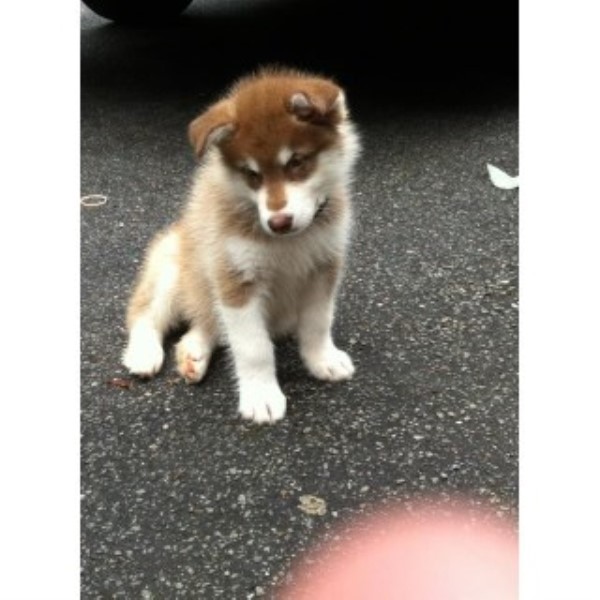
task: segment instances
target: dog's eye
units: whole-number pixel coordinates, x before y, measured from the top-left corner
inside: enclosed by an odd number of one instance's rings
[[[315,161],[315,156],[314,152],[309,154],[293,154],[286,163],[284,169],[286,176],[289,180],[296,181],[301,181],[307,178],[313,169]]]
[[[293,154],[286,164],[286,168],[293,170],[302,167],[306,161],[306,157],[297,154]]]
[[[247,166],[240,167],[240,171],[250,186],[255,187],[259,187],[262,183],[262,174]]]

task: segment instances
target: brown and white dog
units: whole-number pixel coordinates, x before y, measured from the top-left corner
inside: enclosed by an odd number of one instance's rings
[[[239,411],[244,418],[257,422],[275,422],[286,415],[286,399],[277,381],[272,337],[295,333],[302,358],[311,375],[329,382],[351,378],[355,370],[349,355],[335,346],[331,332],[336,296],[349,238],[351,219],[349,192],[351,172],[359,152],[359,138],[348,116],[343,90],[328,79],[281,69],[267,69],[239,81],[226,95],[190,124],[189,137],[201,161],[187,204],[180,219],[153,240],[129,304],[127,319],[129,338],[122,360],[131,373],[148,378],[160,370],[164,359],[163,340],[169,329],[182,320],[191,326],[176,345],[177,370],[190,383],[202,380],[214,347],[222,342],[231,348],[239,387]]]

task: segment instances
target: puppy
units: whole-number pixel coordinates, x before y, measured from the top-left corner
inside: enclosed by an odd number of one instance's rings
[[[243,418],[259,423],[279,421],[286,413],[286,400],[277,380],[272,338],[290,334],[297,335],[301,357],[309,372],[318,379],[336,381],[351,378],[355,369],[349,355],[335,346],[331,333],[336,295],[345,259],[351,223],[349,191],[352,170],[360,150],[359,138],[347,112],[344,91],[330,80],[294,71],[267,69],[238,81],[229,92],[189,125],[189,137],[201,162],[181,218],[152,241],[128,307],[127,324],[129,338],[122,361],[132,374],[149,378],[158,372],[164,361],[163,339],[170,328],[182,320],[190,326],[176,346],[177,369],[188,383],[199,382],[205,374],[213,350],[218,343],[230,346],[239,388],[239,412]]]

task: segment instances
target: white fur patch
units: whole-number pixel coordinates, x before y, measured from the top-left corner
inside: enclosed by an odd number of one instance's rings
[[[269,383],[253,381],[240,382],[240,389],[239,412],[242,418],[253,421],[256,423],[273,423],[281,419],[285,416],[286,408],[286,398],[280,389],[277,383]]]
[[[284,186],[286,202],[285,207],[278,211],[268,209],[268,195],[267,190],[263,188],[258,191],[257,201],[261,226],[265,232],[277,238],[277,234],[272,232],[268,224],[270,218],[277,213],[284,213],[292,217],[292,231],[287,236],[299,233],[308,227],[312,222],[319,206],[325,199],[325,194],[320,191],[311,178],[303,182],[287,182]]]
[[[324,277],[314,282],[312,287],[307,292],[304,300],[304,304],[301,308],[298,334],[302,359],[312,375],[322,380],[335,381],[349,379],[354,374],[354,366],[348,354],[335,346],[331,335],[334,313],[334,295]]]
[[[164,358],[164,351],[162,346],[161,337],[157,329],[154,327],[150,318],[146,316],[138,319],[132,329],[130,333],[128,344],[123,355],[123,364],[131,373],[143,377],[150,377],[156,374],[161,368]]]
[[[341,89],[335,101],[333,106],[338,110],[342,118],[342,119],[346,119],[348,115],[346,104],[346,98],[344,93]]]
[[[354,167],[357,160],[360,155],[362,148],[359,136],[354,125],[351,121],[346,120],[339,124],[338,129],[339,134],[342,141],[338,166],[339,170],[337,176],[340,181],[343,182],[344,186],[348,186],[351,182]]]
[[[274,277],[280,278],[282,282],[289,278],[301,280],[314,270],[316,264],[321,264],[328,261],[333,256],[342,256],[348,237],[348,222],[340,221],[339,226],[325,232],[310,229],[302,236],[284,236],[280,238],[274,238],[268,242],[259,242],[236,236],[227,238],[226,249],[228,258],[236,269],[244,274],[244,279],[249,281],[255,278],[260,272],[269,273]]]
[[[329,381],[338,381],[350,379],[354,373],[355,369],[349,355],[332,344],[317,352],[312,352],[303,356],[306,365],[312,375],[319,379]]]
[[[233,267],[243,273],[244,279],[250,281],[255,277],[261,261],[261,247],[256,242],[240,237],[235,236],[227,239],[226,246],[227,256]]]
[[[256,173],[260,173],[260,168],[256,160],[251,157],[247,157],[245,162],[247,167]]]
[[[285,166],[293,155],[293,151],[288,147],[284,145],[279,151],[277,155],[277,160],[281,166]]]
[[[239,411],[242,417],[258,423],[274,422],[284,417],[286,408],[286,399],[280,389],[276,378],[274,350],[265,324],[260,297],[256,297],[242,308],[220,307],[220,313],[234,360],[240,393]]]
[[[293,216],[293,231],[298,232],[302,231],[308,227],[312,222],[319,205],[319,200],[326,197],[313,185],[313,178],[307,180],[302,182],[287,182],[284,187],[287,201],[285,212]]]

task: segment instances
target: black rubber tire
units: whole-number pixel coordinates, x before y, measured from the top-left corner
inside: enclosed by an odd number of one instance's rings
[[[85,5],[97,14],[118,23],[139,24],[157,22],[176,17],[180,14],[191,4],[193,0],[82,0]]]

